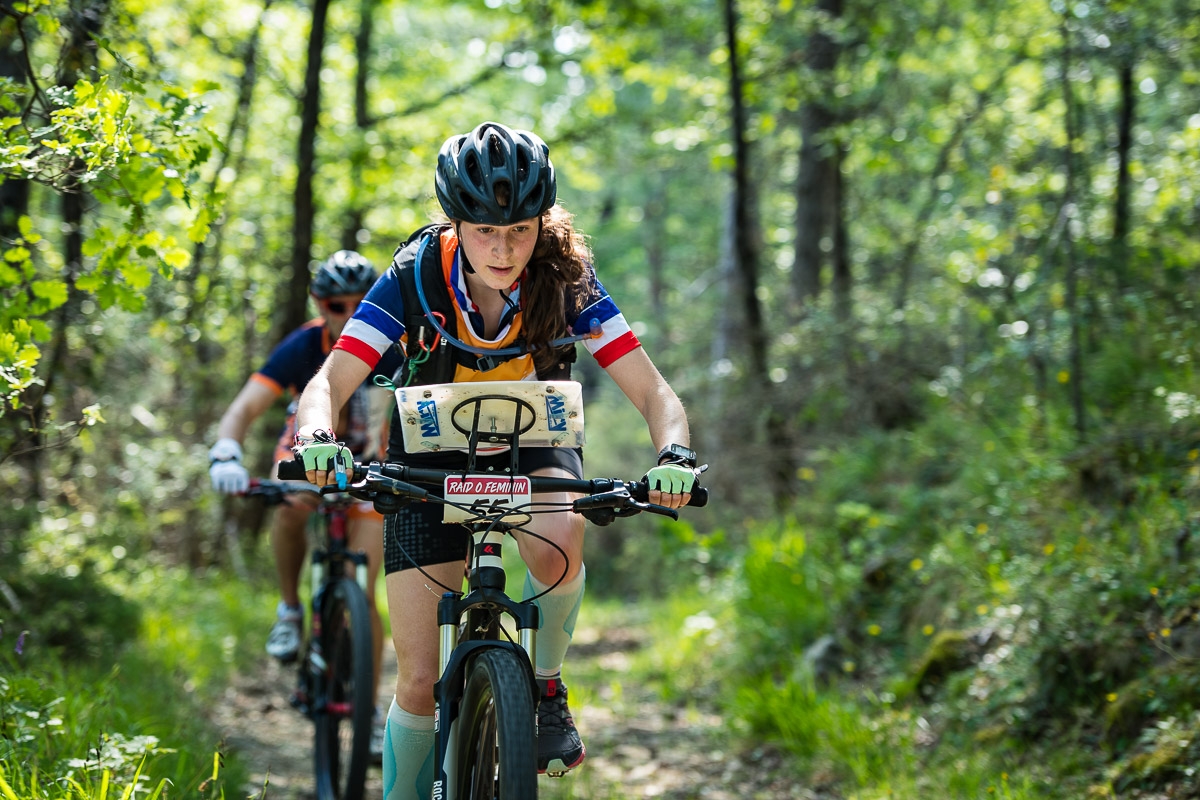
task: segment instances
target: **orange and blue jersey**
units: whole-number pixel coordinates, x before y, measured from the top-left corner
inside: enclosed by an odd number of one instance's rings
[[[346,351],[374,367],[396,342],[405,343],[405,307],[399,278],[389,269],[372,288],[347,324],[334,348]],[[457,238],[452,229],[441,233],[441,262],[444,278],[456,312],[456,336],[468,346],[484,350],[514,346],[521,338],[521,280],[515,282],[508,296],[510,306],[502,318],[496,338],[488,339],[482,336],[483,320],[469,294]],[[590,264],[585,282],[587,294],[579,304],[568,304],[566,321],[573,335],[593,334],[582,341],[601,367],[606,367],[641,345],[618,308],[599,281]],[[527,354],[507,360],[489,371],[481,371],[459,364],[456,369],[455,382],[536,379],[532,355]]]
[[[271,353],[264,365],[250,379],[267,387],[277,396],[287,393],[291,399],[297,398],[321,366],[331,349],[332,343],[323,319],[317,318],[300,327],[284,338]],[[378,431],[375,437],[368,435],[368,426],[373,423],[369,418],[367,396],[369,380],[360,386],[348,402],[338,436],[356,456],[370,455],[363,452],[371,439],[378,440]],[[294,432],[294,409],[289,408],[289,415],[277,449],[277,460],[292,458],[290,449]],[[383,354],[376,364],[372,375],[383,374],[390,379],[402,361],[394,350]]]

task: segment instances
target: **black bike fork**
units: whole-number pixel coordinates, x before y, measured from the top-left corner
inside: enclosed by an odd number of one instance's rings
[[[474,651],[489,647],[520,649],[529,666],[532,683],[537,631],[540,626],[540,611],[536,605],[515,602],[505,594],[506,577],[503,567],[501,542],[503,534],[495,530],[472,531],[473,553],[468,595],[462,596],[455,592],[445,592],[438,603],[440,678],[434,687],[435,769],[432,800],[460,800],[461,794],[457,785],[455,726],[465,683],[467,663]],[[471,610],[485,606],[502,609],[515,619],[518,631],[518,643],[488,638],[460,642],[460,623]],[[470,638],[476,633],[468,630],[465,635]]]

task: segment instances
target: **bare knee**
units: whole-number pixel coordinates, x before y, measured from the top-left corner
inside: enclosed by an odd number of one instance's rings
[[[400,708],[409,713],[421,716],[428,716],[434,713],[434,702],[433,687],[437,677],[432,674],[406,676],[402,669],[396,685],[396,701]]]
[[[583,562],[584,520],[576,514],[557,515],[553,529],[538,532],[557,544],[557,548],[543,541],[527,536],[521,542],[521,554],[529,570],[538,581],[550,585],[562,579],[565,583],[573,580],[578,574]]]
[[[305,532],[305,527],[312,510],[302,505],[292,506],[294,505],[282,504],[276,510],[274,529],[278,535],[290,537],[302,537]]]
[[[545,545],[535,548],[528,556],[523,555],[530,573],[540,582],[546,585],[551,585],[559,581],[570,582],[578,575],[583,563],[582,548],[563,547],[567,559],[556,549]]]

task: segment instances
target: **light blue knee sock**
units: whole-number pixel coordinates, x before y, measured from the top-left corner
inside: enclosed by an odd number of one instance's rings
[[[431,796],[433,779],[434,718],[409,714],[401,709],[393,698],[387,717],[382,769],[384,800],[426,800]]]
[[[541,627],[537,635],[535,672],[540,679],[559,675],[572,638],[585,587],[585,568],[581,566],[579,574],[571,581],[562,585],[536,601],[541,613]],[[527,571],[523,594],[525,600],[546,590],[547,586],[541,583]]]

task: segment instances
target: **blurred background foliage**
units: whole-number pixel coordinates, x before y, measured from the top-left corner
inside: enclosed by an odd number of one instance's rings
[[[599,273],[656,362],[686,402],[715,502],[678,525],[639,520],[592,533],[589,569],[597,593],[656,602],[671,648],[659,661],[666,694],[711,690],[736,730],[779,748],[802,774],[839,785],[847,796],[912,796],[935,785],[957,796],[1076,797],[1196,790],[1200,587],[1195,577],[1200,397],[1196,301],[1200,250],[1200,13],[1194,0],[868,4],[849,0],[599,3],[581,0],[223,2],[219,0],[6,0],[0,3],[0,463],[0,664],[0,725],[29,725],[14,708],[51,708],[59,660],[119,656],[169,667],[173,658],[218,683],[239,657],[251,664],[259,645],[207,629],[200,612],[231,616],[225,584],[251,584],[269,606],[271,569],[258,512],[209,492],[206,453],[224,406],[284,333],[314,312],[305,306],[308,269],[334,249],[354,246],[383,267],[397,244],[434,212],[430,172],[440,142],[489,118],[537,131],[550,145],[564,203],[591,237]],[[643,470],[653,453],[636,414],[592,364],[576,370],[588,391],[591,475]],[[283,404],[255,426],[248,448],[253,471],[266,472]],[[124,715],[79,730],[155,736],[152,720]],[[66,756],[42,747],[49,773],[64,774]],[[166,773],[208,768],[194,752]],[[5,773],[32,749],[0,750]],[[198,642],[222,656],[185,655]]]

